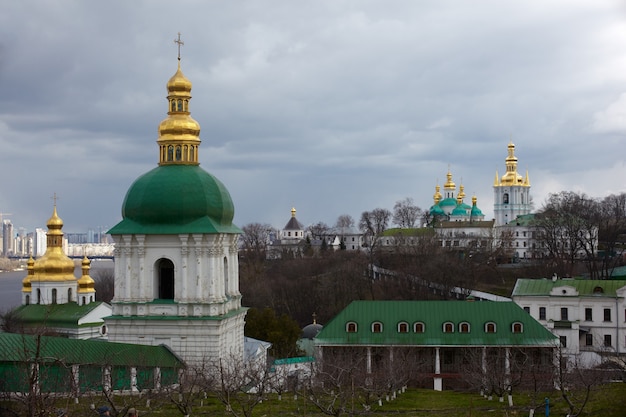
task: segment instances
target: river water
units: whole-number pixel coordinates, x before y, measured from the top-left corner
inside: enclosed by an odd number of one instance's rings
[[[0,272],[0,314],[21,305],[21,298],[22,280],[27,276],[27,269],[16,271]],[[108,269],[113,270],[114,264],[112,260],[99,260],[95,261],[92,261],[91,266],[90,276],[95,279],[98,275],[98,270],[103,269]],[[80,262],[79,261],[75,271],[75,275],[78,279],[82,274]]]

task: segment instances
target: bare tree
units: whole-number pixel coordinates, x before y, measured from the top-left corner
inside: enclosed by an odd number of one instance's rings
[[[98,300],[103,302],[110,303],[114,296],[114,286],[115,280],[114,271],[111,267],[106,269],[98,269],[94,277],[94,286]]]
[[[217,382],[210,387],[218,399],[226,407],[226,411],[235,417],[251,417],[256,406],[262,402],[269,390],[275,375],[266,364],[264,361],[246,360],[234,357],[221,359],[216,363],[214,372],[217,377]]]
[[[599,240],[603,254],[599,257],[600,269],[600,278],[606,279],[610,279],[613,269],[619,265],[620,257],[618,253],[619,247],[623,247],[626,242],[626,193],[622,193],[617,195],[612,194],[604,198],[599,206],[600,212],[600,217],[598,234]]]
[[[355,225],[355,221],[351,216],[347,214],[344,214],[339,216],[335,224],[336,229],[337,228],[344,228],[348,229],[354,227]]]
[[[330,228],[326,223],[322,222],[319,222],[315,224],[308,227],[308,230],[313,238],[316,239],[323,239],[327,236],[330,229]]]
[[[393,213],[393,222],[401,228],[411,228],[415,227],[416,222],[423,217],[422,211],[419,207],[415,205],[413,199],[408,197],[404,199],[397,201],[394,206]]]
[[[243,255],[247,258],[249,257],[257,259],[264,259],[267,248],[270,242],[270,236],[274,229],[270,224],[251,223],[242,227],[243,234],[240,236]]]

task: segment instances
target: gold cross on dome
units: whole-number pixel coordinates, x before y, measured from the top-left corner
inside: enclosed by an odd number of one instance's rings
[[[184,43],[181,39],[181,34],[182,33],[178,32],[178,38],[174,40],[174,43],[178,44],[178,58],[179,62],[181,58],[180,52],[181,50],[181,46],[185,44]]]

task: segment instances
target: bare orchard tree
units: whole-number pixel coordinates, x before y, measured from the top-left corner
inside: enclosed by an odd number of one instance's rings
[[[351,228],[355,226],[355,221],[351,216],[347,214],[343,214],[338,217],[335,226],[337,228],[347,228],[345,229]]]
[[[94,284],[97,300],[105,302],[110,303],[114,296],[114,291],[115,277],[113,268],[107,268],[105,269],[98,269],[95,274],[94,278],[95,284]]]
[[[401,228],[414,228],[418,220],[420,220],[423,216],[422,210],[416,205],[414,203],[413,198],[407,198],[397,201],[394,206],[393,213],[393,222]]]
[[[246,360],[232,356],[227,358],[221,358],[214,364],[216,379],[215,383],[209,387],[222,404],[226,407],[226,411],[234,417],[251,417],[256,406],[261,403],[269,391],[275,374],[267,365],[264,360]]]
[[[337,417],[344,415],[354,415],[368,413],[369,409],[366,399],[367,392],[363,389],[364,385],[372,384],[367,373],[367,366],[366,355],[363,349],[357,348],[336,348],[331,355],[326,349],[323,356],[318,358],[309,378],[302,387],[302,393],[308,401],[322,413],[326,415]]]
[[[162,388],[162,392],[183,416],[187,417],[192,414],[194,407],[202,407],[204,399],[207,398],[207,388],[215,385],[215,375],[212,368],[208,366],[208,362],[205,361],[194,366],[188,366],[179,371],[178,380],[178,384],[167,385]]]

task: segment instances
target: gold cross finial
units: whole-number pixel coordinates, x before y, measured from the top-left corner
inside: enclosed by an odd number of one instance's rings
[[[54,207],[56,207],[56,203],[59,198],[56,194],[56,191],[53,195],[53,197],[51,197],[53,200]]]
[[[183,44],[184,46],[184,42],[181,39],[181,34],[182,33],[178,32],[178,38],[174,40],[174,43],[178,44],[178,59],[180,62],[181,57],[180,53],[181,49],[180,49]]]

